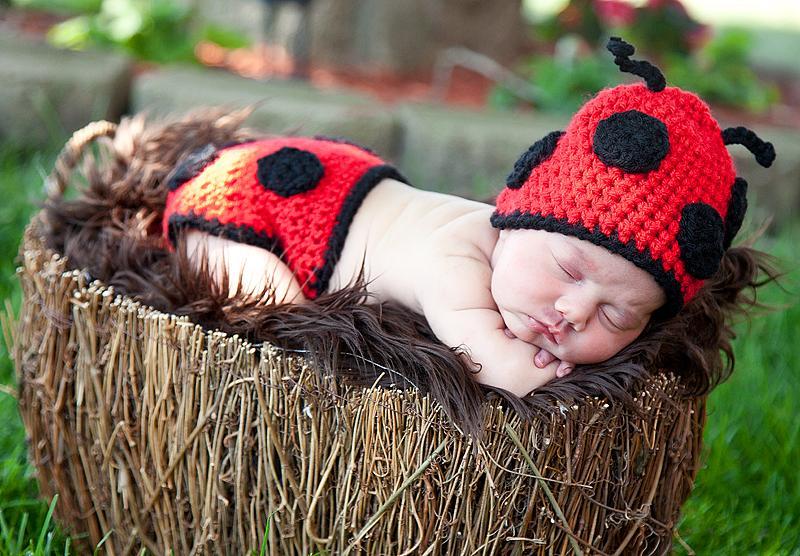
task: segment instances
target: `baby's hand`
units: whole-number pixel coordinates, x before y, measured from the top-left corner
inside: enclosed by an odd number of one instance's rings
[[[560,361],[557,357],[547,350],[543,348],[539,348],[534,358],[534,363],[538,368],[542,369],[555,362],[558,362],[556,372],[556,377],[561,378],[568,375],[574,368],[574,364],[566,361]],[[507,327],[504,332],[510,338],[514,339],[516,337]]]

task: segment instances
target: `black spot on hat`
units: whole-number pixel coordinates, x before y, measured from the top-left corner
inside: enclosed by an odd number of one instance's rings
[[[200,174],[204,168],[216,159],[218,155],[218,151],[213,144],[208,144],[204,147],[194,151],[187,155],[176,167],[167,178],[167,186],[170,191],[174,191],[186,182]]]
[[[727,249],[740,229],[748,206],[746,195],[748,183],[742,178],[737,177],[733,184],[731,197],[728,204],[725,226],[724,248]]]
[[[532,170],[551,156],[555,150],[559,139],[565,133],[562,131],[553,131],[535,143],[525,152],[520,157],[516,162],[512,171],[507,178],[507,186],[511,189],[519,189],[528,178]]]
[[[723,243],[725,233],[722,218],[716,210],[706,203],[699,202],[686,205],[682,211],[677,238],[680,249],[680,256],[689,274],[699,279],[707,279],[714,275],[719,267],[724,250]]]
[[[613,114],[599,122],[593,137],[593,151],[606,165],[617,167],[631,173],[644,173],[657,169],[669,150],[669,139],[666,125],[656,118],[636,110],[630,110]]]
[[[263,157],[258,160],[257,179],[265,188],[283,197],[288,197],[314,189],[324,175],[324,167],[316,155],[308,151],[290,147],[284,147],[274,153]]]

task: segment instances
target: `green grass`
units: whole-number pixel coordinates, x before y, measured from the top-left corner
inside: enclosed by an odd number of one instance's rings
[[[694,492],[684,508],[684,517],[678,526],[681,537],[699,554],[800,554],[800,420],[797,415],[800,404],[800,303],[795,302],[790,308],[753,319],[749,326],[739,326],[739,337],[735,344],[736,370],[731,378],[712,392],[709,399],[708,421],[704,436],[705,446],[704,465],[698,475]],[[788,294],[772,287],[766,291],[763,300],[773,305],[790,304],[800,296],[800,274],[796,244],[800,236],[800,225],[796,225],[764,248],[782,259],[789,274],[784,281]]]
[[[737,369],[732,378],[714,391],[710,398],[708,425],[706,429],[704,464],[679,526],[680,535],[697,554],[800,554],[800,479],[796,465],[800,458],[800,420],[796,409],[800,404],[800,350],[796,345],[800,322],[800,305],[755,319],[750,326],[740,326],[740,337],[736,342]],[[72,554],[74,541],[61,533],[49,517],[57,502],[38,500],[38,488],[27,460],[25,436],[14,398],[0,392],[0,506],[0,555],[36,554]],[[20,289],[13,275],[20,234],[41,195],[42,179],[52,165],[54,150],[45,155],[0,144],[0,300],[10,298],[15,309],[19,308]],[[798,257],[793,251],[800,236],[800,224],[762,247],[780,256],[791,267],[798,268]],[[14,386],[13,370],[4,343],[0,341],[0,384]],[[772,303],[788,303],[791,296],[771,287],[764,299]],[[787,282],[793,293],[800,292],[799,274],[795,271]],[[678,544],[676,553],[687,553]]]
[[[0,554],[62,554],[69,550],[67,537],[58,531],[51,518],[54,505],[38,499],[38,487],[28,462],[24,430],[17,408],[16,400],[5,392],[0,392],[0,493]],[[36,201],[40,200],[43,179],[53,162],[53,154],[45,155],[3,144],[0,148],[0,240],[0,300],[10,300],[16,313],[19,307],[21,296],[19,286],[14,276],[15,260],[22,230],[34,210]],[[4,342],[0,342],[0,384],[15,387],[14,371]]]

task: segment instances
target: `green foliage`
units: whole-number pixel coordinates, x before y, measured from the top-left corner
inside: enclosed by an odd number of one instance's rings
[[[74,14],[83,13],[94,13],[100,10],[102,0],[12,0],[12,4],[18,7],[32,9],[48,11],[58,13]]]
[[[219,25],[209,23],[204,25],[200,33],[200,39],[210,42],[227,49],[231,49],[244,48],[249,46],[249,42],[241,33]]]
[[[648,3],[633,10],[632,20],[626,24],[617,28],[624,38],[636,46],[638,50],[654,56],[667,55],[688,56],[701,41],[708,29],[691,17],[680,2],[676,0],[656,0]]]
[[[60,47],[81,49],[89,46],[116,47],[138,59],[159,62],[194,61],[193,47],[195,43],[190,28],[190,8],[169,1],[135,0],[103,0],[99,12],[81,15],[54,26],[50,31],[48,37],[53,44]]]
[[[581,104],[575,99],[584,99],[596,93],[601,87],[614,84],[620,79],[619,70],[603,61],[612,59],[604,47],[608,36],[619,35],[637,48],[636,59],[649,59],[661,67],[668,83],[698,93],[705,101],[757,113],[763,112],[778,100],[778,89],[774,84],[762,83],[748,65],[748,53],[751,47],[751,37],[743,30],[725,30],[712,37],[709,28],[692,19],[679,0],[650,0],[637,8],[621,0],[606,0],[599,2],[584,0],[571,0],[563,10],[534,28],[537,37],[561,46],[567,40],[580,43],[583,48],[573,48],[574,52],[585,51],[574,59],[551,60],[537,55],[520,67],[519,73],[539,90],[534,105],[544,111],[571,112]],[[494,107],[513,107],[521,102],[513,94],[499,85],[488,100]]]
[[[690,58],[672,55],[665,58],[664,71],[669,83],[694,92],[709,102],[740,108],[756,113],[763,112],[778,100],[779,95],[777,87],[771,84],[762,84],[747,62],[747,55],[752,43],[749,33],[734,29],[721,32]]]
[[[189,3],[179,3],[175,0],[14,0],[20,5],[81,14],[53,26],[48,33],[48,38],[52,44],[61,48],[82,49],[90,47],[112,48],[120,50],[140,60],[162,63],[195,61],[194,48],[200,40],[212,42],[226,48],[242,48],[250,43],[238,33],[215,24],[198,22]]]
[[[576,35],[581,37],[591,44],[596,44],[601,38],[604,32],[604,28],[595,8],[593,0],[570,0],[562,10],[541,22],[535,25],[535,37],[548,42],[553,42],[567,35]]]
[[[594,55],[565,60],[561,60],[549,56],[531,58],[523,68],[522,72],[536,89],[536,108],[544,111],[556,113],[571,113],[578,109],[590,96],[603,88],[619,84],[620,76],[610,57],[593,54]],[[492,107],[507,108],[516,106],[519,102],[514,93],[499,85],[490,95],[489,102]]]
[[[625,38],[644,51],[654,53],[674,53],[688,55],[706,28],[691,17],[679,0],[650,0],[639,6],[634,6],[627,0],[570,0],[561,11],[534,26],[536,36],[551,43],[566,36],[578,36],[590,46],[600,46],[608,35],[622,33]]]

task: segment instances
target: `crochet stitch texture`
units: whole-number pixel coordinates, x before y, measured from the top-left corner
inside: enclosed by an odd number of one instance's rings
[[[620,63],[620,52],[630,56],[634,48],[613,37],[608,46],[622,69],[632,68],[645,74],[649,84],[622,85],[601,91],[575,114],[564,132],[551,132],[522,155],[507,180],[507,187],[498,195],[491,225],[503,229],[538,229],[566,234],[590,241],[624,257],[650,273],[665,291],[668,301],[659,314],[670,317],[699,292],[705,280],[718,270],[724,251],[740,228],[746,207],[746,182],[737,176],[726,143],[750,141],[749,150],[759,153],[766,166],[775,158],[771,144],[763,142],[748,130],[722,131],[707,106],[697,95],[674,87],[665,87],[657,68],[646,63]]]
[[[268,249],[280,257],[294,273],[306,297],[313,299],[326,290],[335,265],[341,253],[350,224],[361,203],[372,188],[385,178],[407,181],[395,170],[370,151],[347,142],[325,138],[278,137],[234,145],[218,151],[211,146],[191,154],[173,171],[162,224],[164,236],[170,246],[174,246],[177,231],[182,228],[194,228],[222,237]]]

